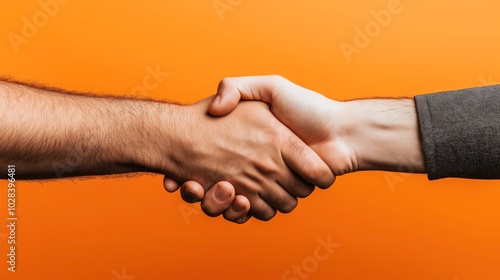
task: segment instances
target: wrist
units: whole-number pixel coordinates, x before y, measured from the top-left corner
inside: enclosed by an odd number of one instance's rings
[[[166,174],[173,174],[175,165],[173,154],[175,150],[179,148],[182,143],[180,137],[184,135],[180,130],[187,118],[185,113],[184,106],[159,102],[143,101],[133,101],[136,103],[134,107],[134,112],[131,117],[132,119],[124,122],[128,122],[130,126],[120,132],[124,141],[127,141],[124,155],[121,159],[121,164],[132,166],[138,171]]]
[[[417,115],[413,99],[367,99],[342,102],[342,111],[345,116],[342,129],[346,139],[353,151],[358,170],[380,170],[419,173],[425,171],[424,163],[420,140]]]

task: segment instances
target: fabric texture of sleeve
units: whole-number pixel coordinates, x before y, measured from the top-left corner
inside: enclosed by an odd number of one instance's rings
[[[500,179],[500,85],[444,92],[439,93],[415,96],[415,101],[419,122],[422,144],[428,176],[429,180],[451,177],[478,179]]]

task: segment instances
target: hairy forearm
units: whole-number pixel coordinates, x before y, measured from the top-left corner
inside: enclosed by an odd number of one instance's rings
[[[344,129],[346,136],[351,144],[355,153],[357,170],[380,170],[419,173],[425,172],[425,164],[420,139],[417,115],[413,99],[366,99],[341,102],[345,118]]]
[[[0,81],[0,101],[1,111],[0,120],[2,131],[0,138],[0,162],[2,166],[16,164],[16,178],[52,178],[74,176],[110,174],[143,171],[150,171],[160,164],[153,163],[156,151],[152,147],[156,144],[168,145],[170,139],[158,139],[165,136],[158,133],[161,125],[169,126],[168,122],[174,118],[174,105],[157,102],[119,98],[72,94],[53,90],[41,89],[8,82]]]

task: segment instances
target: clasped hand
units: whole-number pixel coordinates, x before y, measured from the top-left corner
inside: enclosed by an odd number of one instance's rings
[[[328,188],[335,181],[335,176],[354,171],[358,167],[353,151],[347,144],[349,140],[344,128],[340,125],[343,108],[340,103],[294,84],[279,76],[261,76],[257,77],[227,78],[220,82],[216,96],[201,101],[188,108],[199,121],[198,126],[213,128],[209,137],[190,130],[190,134],[197,135],[187,149],[183,150],[178,160],[186,168],[165,176],[164,183],[166,191],[173,192],[180,188],[181,197],[187,202],[192,203],[201,201],[201,208],[208,215],[213,217],[223,214],[225,219],[238,223],[244,223],[252,216],[261,220],[268,220],[274,217],[277,211],[288,213],[297,206],[297,198],[303,198],[312,193],[315,185],[321,188]],[[254,102],[240,102],[240,100],[254,100]]]

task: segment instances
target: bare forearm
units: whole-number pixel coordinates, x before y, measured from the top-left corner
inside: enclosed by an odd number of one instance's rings
[[[423,154],[420,141],[418,122],[414,99],[367,99],[342,102],[345,118],[345,129],[348,140],[352,145],[356,154],[358,170],[380,170],[419,173],[425,172],[425,167]]]
[[[160,116],[166,116],[173,105],[155,102],[118,98],[107,98],[72,94],[35,88],[7,82],[0,82],[0,99],[1,113],[0,120],[2,131],[0,138],[0,165],[16,164],[17,178],[51,178],[73,176],[109,174],[142,171],[148,171],[149,167],[146,162],[152,159],[154,152],[150,147],[159,141],[158,127],[160,123]],[[169,139],[163,139],[165,144]]]

